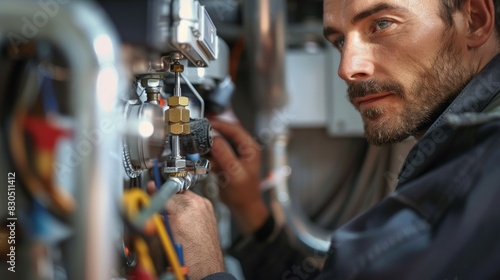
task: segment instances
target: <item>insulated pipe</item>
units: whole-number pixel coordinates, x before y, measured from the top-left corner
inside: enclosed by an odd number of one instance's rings
[[[46,40],[60,49],[68,60],[71,71],[70,84],[72,114],[75,118],[74,146],[80,160],[75,160],[75,167],[78,171],[74,179],[75,192],[74,196],[77,201],[77,211],[70,217],[75,231],[71,241],[71,255],[66,259],[68,263],[68,279],[85,280],[111,279],[114,266],[116,238],[117,224],[120,217],[117,213],[122,177],[117,175],[115,169],[122,165],[120,154],[122,138],[120,127],[121,112],[119,99],[126,86],[117,36],[110,23],[106,19],[100,8],[88,1],[75,1],[61,0],[53,1],[1,0],[0,5],[0,35],[15,50],[29,40]],[[99,139],[89,140],[85,135],[99,134]]]
[[[279,120],[279,115],[286,104],[285,81],[285,67],[284,62],[286,43],[286,0],[254,0],[256,1],[244,1],[245,31],[248,54],[247,65],[250,71],[250,89],[255,98],[255,105],[258,110],[256,130],[260,138],[265,135],[266,139],[259,139],[268,146],[268,168],[276,176],[275,185],[271,192],[272,205],[273,211],[278,219],[285,220],[287,228],[303,245],[315,251],[325,252],[329,249],[331,233],[316,226],[309,220],[300,208],[300,205],[293,205],[288,183],[288,174],[283,170],[289,170],[287,154],[288,136],[288,123]]]

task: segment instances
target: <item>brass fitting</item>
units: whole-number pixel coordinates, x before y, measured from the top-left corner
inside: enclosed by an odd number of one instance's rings
[[[184,65],[183,65],[179,63],[175,63],[171,65],[170,70],[171,72],[178,73],[184,72]]]
[[[171,109],[168,109],[166,115],[165,113],[166,120],[164,120],[168,123],[180,123],[178,122],[187,123],[190,121],[190,112],[189,110],[184,108],[184,107],[179,106]]]
[[[169,107],[165,115],[165,121],[167,124],[167,128],[166,130],[168,134],[178,135],[183,134],[190,134],[190,128],[189,124],[190,118],[190,114],[189,110],[185,108],[189,105],[189,100],[186,96],[181,96],[180,90],[180,77],[179,73],[184,72],[184,65],[180,64],[178,60],[174,60],[174,63],[170,65],[170,71],[175,73],[176,82],[176,86],[174,90],[175,95],[167,99],[167,104]]]
[[[167,126],[167,133],[175,135],[188,134],[190,133],[190,127],[189,123],[184,123],[186,124],[180,123],[169,123]]]
[[[169,178],[170,177],[181,177],[183,178],[187,176],[187,171],[180,171],[182,172],[168,173]]]
[[[167,99],[167,101],[169,108],[166,112],[165,117],[165,121],[168,125],[167,126],[167,133],[175,135],[186,134],[190,134],[190,128],[189,124],[190,118],[190,111],[184,107],[189,106],[189,99],[184,96],[173,96]]]
[[[183,130],[184,134],[190,134],[191,130],[190,132],[190,124],[188,123],[184,123],[183,126]]]
[[[167,105],[170,107],[180,106],[184,106],[184,107],[189,105],[189,100],[187,97],[183,96],[172,96],[167,99]]]

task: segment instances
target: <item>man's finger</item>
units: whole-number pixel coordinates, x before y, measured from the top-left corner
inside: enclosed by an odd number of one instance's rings
[[[217,161],[220,166],[220,167],[224,168],[224,165],[230,162],[237,161],[238,161],[238,157],[237,156],[234,152],[231,146],[223,138],[219,137],[215,137],[213,140],[213,143],[211,151],[211,156]]]
[[[217,136],[214,140],[211,152],[212,157],[218,164],[221,169],[227,172],[232,176],[236,176],[245,170],[244,169],[240,162],[239,158],[237,157],[232,148],[225,140]]]
[[[221,170],[221,166],[220,165],[213,156],[209,155],[211,156],[208,156],[207,158],[210,162],[210,167],[211,171],[216,172],[220,171]]]
[[[211,124],[214,129],[233,143],[238,145],[241,144],[250,145],[258,149],[258,144],[246,130],[240,125],[217,120],[211,120]]]
[[[154,180],[151,180],[147,182],[147,186],[146,187],[147,193],[151,195],[152,194],[156,193],[157,191],[157,187]]]

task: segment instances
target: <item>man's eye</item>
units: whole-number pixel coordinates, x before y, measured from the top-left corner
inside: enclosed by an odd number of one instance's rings
[[[377,31],[382,30],[388,28],[391,24],[392,26],[392,22],[387,20],[379,20],[374,23],[375,30]]]
[[[345,40],[344,38],[340,38],[342,39],[335,40],[333,41],[333,45],[340,50],[343,48]]]

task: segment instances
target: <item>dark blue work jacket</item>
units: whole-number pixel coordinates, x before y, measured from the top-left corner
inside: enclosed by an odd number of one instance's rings
[[[399,182],[396,191],[376,206],[335,232],[329,258],[319,279],[434,279],[438,280],[489,279],[500,279],[500,55],[497,55],[478,76],[472,80],[411,150],[399,175]]]
[[[307,257],[292,249],[283,231],[273,242],[264,243],[254,242],[233,254],[241,260],[246,279],[287,279],[291,280],[308,279],[376,279],[393,280],[410,279],[461,280],[500,279],[500,55],[497,55],[462,91],[430,128],[410,152],[399,175],[399,182],[395,192],[375,206],[335,231],[325,264],[321,274],[313,268]],[[222,273],[206,279],[234,279],[230,275]]]

